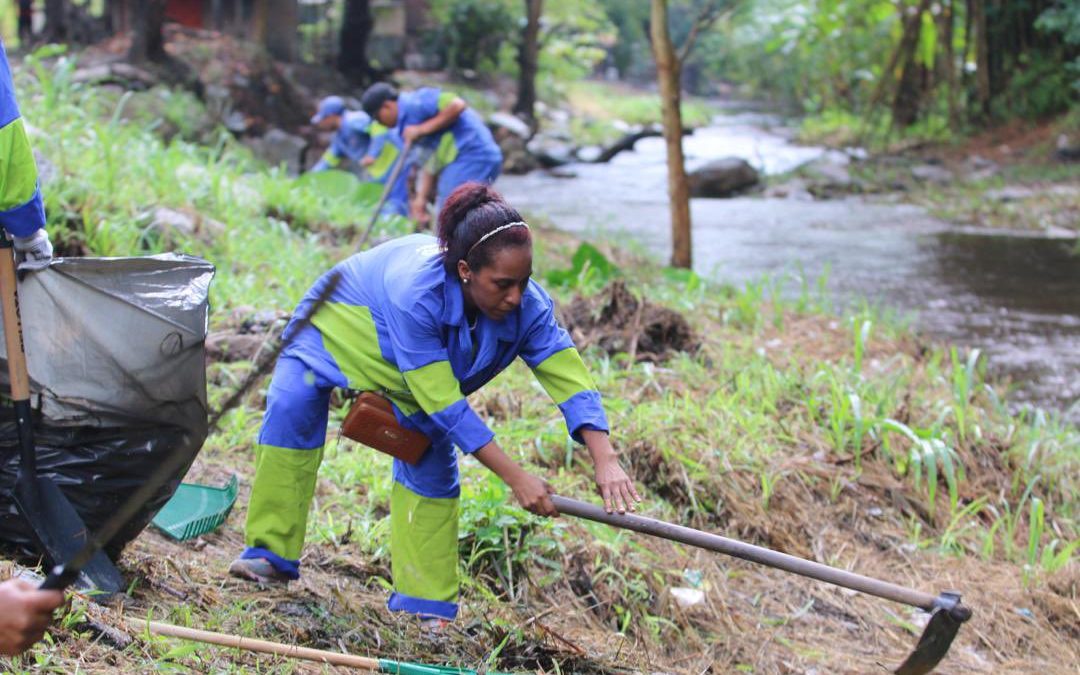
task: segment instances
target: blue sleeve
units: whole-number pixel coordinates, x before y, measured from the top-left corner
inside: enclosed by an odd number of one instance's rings
[[[441,90],[437,88],[423,88],[415,92],[416,100],[416,112],[419,119],[410,123],[415,124],[428,120],[438,114],[440,110],[439,106]]]
[[[475,452],[492,440],[495,435],[469,405],[452,370],[447,349],[441,336],[439,321],[421,301],[403,306],[389,297],[385,303],[383,314],[397,366],[418,405],[439,430],[447,435],[456,446],[466,453]]]
[[[600,396],[587,370],[568,333],[556,320],[552,301],[539,285],[532,281],[527,291],[528,309],[531,319],[520,353],[521,358],[532,370],[537,379],[562,412],[570,435],[577,442],[582,443],[581,430],[588,429],[609,432],[609,426]]]
[[[45,225],[45,215],[38,180],[37,168],[26,131],[18,109],[10,67],[3,46],[0,41],[0,226],[13,236],[28,236]]]

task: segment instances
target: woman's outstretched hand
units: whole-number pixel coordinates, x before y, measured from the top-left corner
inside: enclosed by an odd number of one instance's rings
[[[602,431],[591,429],[582,429],[581,434],[594,463],[597,488],[604,502],[605,510],[609,513],[615,512],[622,513],[636,510],[636,504],[642,501],[631,479],[622,468],[607,433]]]
[[[595,466],[595,478],[598,490],[604,502],[605,510],[609,513],[616,511],[621,514],[628,511],[636,511],[636,504],[642,501],[632,481],[619,464],[617,457],[613,456],[596,461]]]

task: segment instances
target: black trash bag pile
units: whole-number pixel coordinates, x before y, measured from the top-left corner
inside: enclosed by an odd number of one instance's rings
[[[215,270],[208,262],[191,256],[168,254],[150,257],[97,259],[85,258],[55,260],[49,269],[27,275],[18,286],[31,388],[38,473],[55,481],[91,530],[96,530],[166,458],[182,452],[186,457],[181,470],[167,481],[112,542],[106,552],[115,559],[173,495],[208,434],[204,345],[207,327],[209,285]],[[0,406],[0,542],[33,553],[32,533],[11,497],[19,465],[19,447],[13,410]],[[0,391],[8,392],[6,355],[0,340]]]

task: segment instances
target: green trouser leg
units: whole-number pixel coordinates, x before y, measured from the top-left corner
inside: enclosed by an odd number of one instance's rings
[[[430,498],[416,494],[395,480],[391,497],[391,549],[394,592],[387,605],[391,609],[450,619],[455,618],[457,611],[458,581],[457,573],[458,557],[458,498]]]
[[[300,450],[256,444],[256,471],[248,506],[245,544],[250,547],[265,548],[286,559],[298,560],[302,551],[306,530],[307,518],[314,492],[319,467],[323,457],[323,447],[307,450]]]

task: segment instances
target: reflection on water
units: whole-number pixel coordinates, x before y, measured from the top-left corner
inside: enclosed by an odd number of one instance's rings
[[[726,200],[692,200],[695,270],[712,278],[737,284],[798,271],[812,279],[827,272],[830,288],[841,301],[859,297],[917,315],[917,324],[929,334],[961,345],[979,347],[989,356],[990,369],[1011,377],[1017,388],[1011,400],[1069,411],[1070,418],[1080,422],[1080,260],[1068,241],[958,233],[915,206],[866,202],[858,199],[811,202],[746,197]],[[556,178],[542,172],[501,178],[498,187],[521,211],[548,216],[559,227],[585,233],[598,230],[625,232],[665,261],[670,255],[670,226],[666,203],[666,175],[662,139],[644,139],[636,152],[624,153],[607,165],[575,165],[576,178]],[[725,122],[686,139],[690,167],[724,155],[739,155],[767,173],[782,172],[823,154],[821,149],[792,146],[782,137],[759,129],[748,118],[725,118]]]

